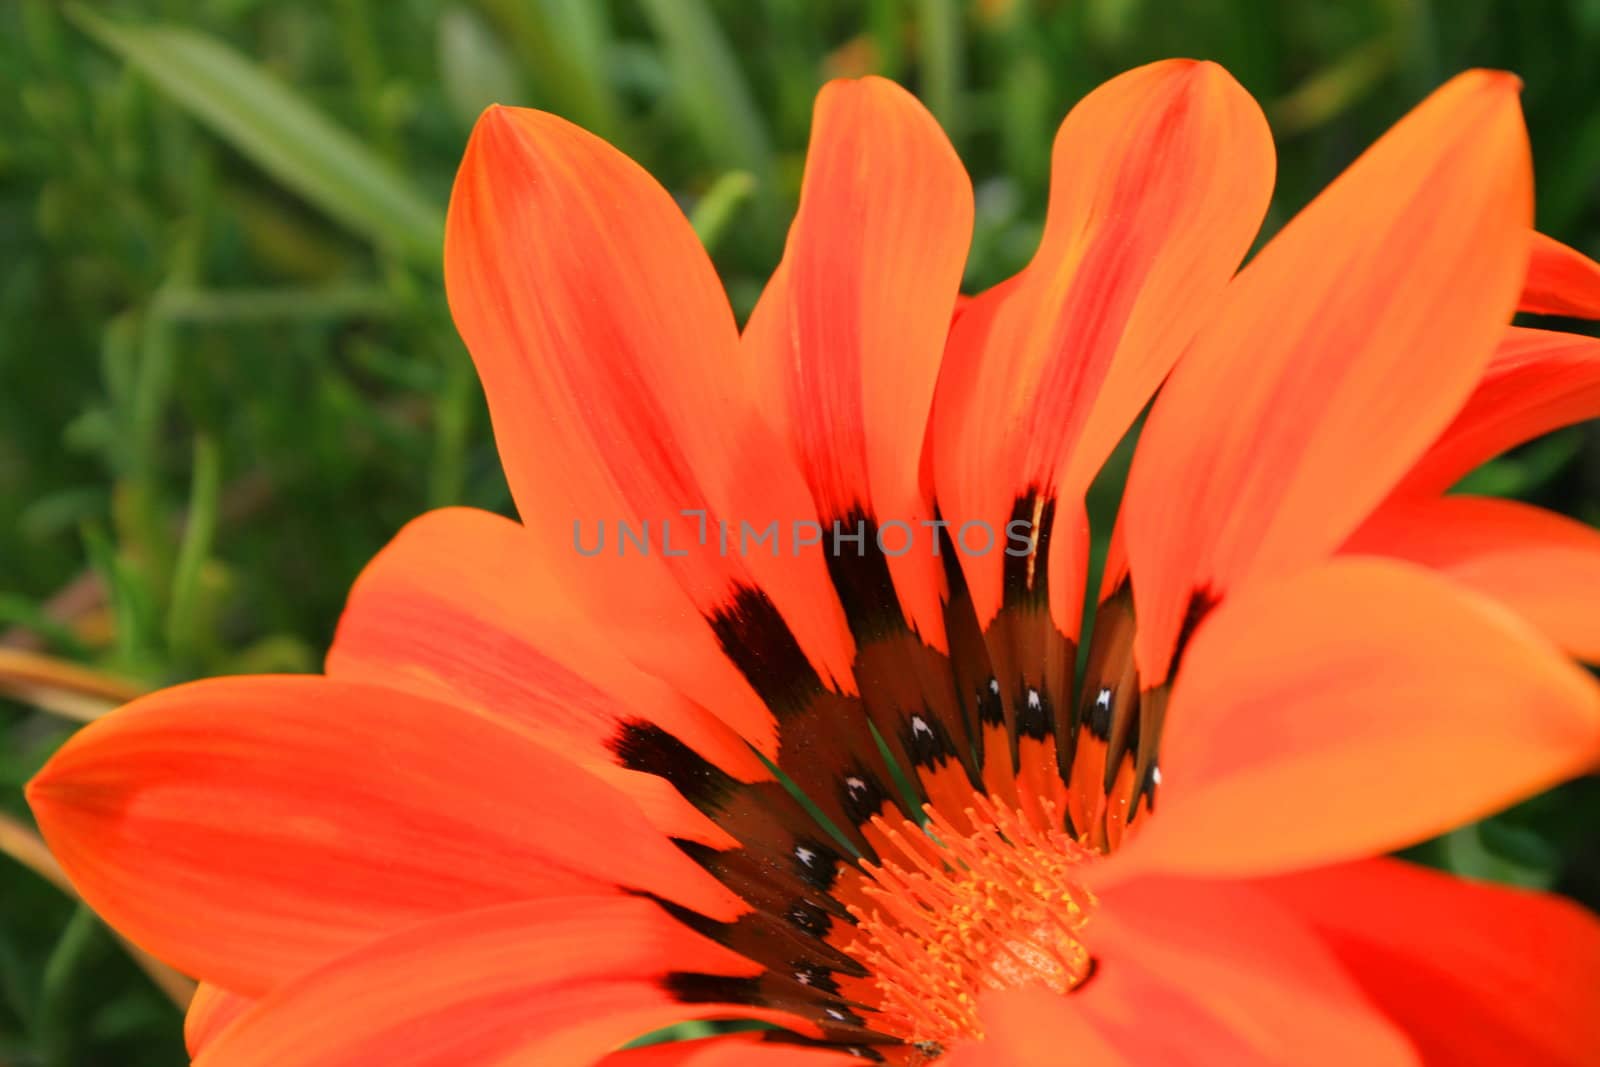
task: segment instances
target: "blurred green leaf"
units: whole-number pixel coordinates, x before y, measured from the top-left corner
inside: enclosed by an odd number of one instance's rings
[[[358,140],[252,62],[213,38],[181,27],[118,25],[77,4],[70,8],[74,20],[101,43],[129,62],[202,123],[268,172],[334,218],[381,245],[402,252],[420,264],[436,268],[442,255],[443,214]]]
[[[965,6],[953,0],[918,0],[919,38],[922,78],[922,98],[950,136],[959,144],[963,118],[960,105],[962,82],[962,14]]]
[[[641,0],[642,8],[665,47],[685,114],[718,163],[736,165],[754,174],[763,185],[763,195],[770,196],[774,169],[769,137],[760,112],[724,34],[703,0]]]
[[[523,95],[521,79],[501,40],[475,11],[460,5],[445,10],[438,23],[439,70],[443,89],[459,118],[470,125],[489,104],[521,104]]]
[[[180,660],[191,659],[207,621],[198,609],[201,568],[209,556],[217,525],[221,486],[221,457],[216,441],[202,436],[195,444],[189,508],[175,566],[165,626],[168,647]]]
[[[1393,67],[1397,50],[1396,42],[1386,37],[1376,39],[1348,53],[1308,78],[1292,91],[1275,102],[1269,110],[1276,129],[1285,134],[1300,133],[1332,121],[1373,90],[1377,84]]]
[[[520,60],[542,93],[541,104],[611,141],[619,141],[623,136],[622,109],[612,78],[609,29],[605,20],[606,4],[595,0],[480,0],[494,21],[517,47]]]
[[[1582,443],[1579,435],[1570,432],[1554,434],[1523,447],[1511,454],[1494,459],[1466,475],[1454,488],[1455,492],[1494,496],[1525,496],[1550,482],[1560,471],[1577,457]]]
[[[715,250],[724,232],[741,206],[750,198],[756,188],[755,178],[746,171],[731,171],[721,176],[701,198],[691,213],[690,220],[703,245],[709,250]]]
[[[74,1067],[81,1064],[78,1046],[84,1036],[74,1017],[74,990],[86,973],[89,965],[104,946],[100,943],[103,936],[98,919],[87,906],[80,905],[61,935],[46,964],[36,1016],[36,1023],[42,1060],[48,1067]]]
[[[164,288],[157,296],[153,308],[154,317],[171,322],[203,323],[250,322],[281,320],[340,320],[391,317],[401,310],[399,301],[387,289],[361,285],[331,285],[314,288],[259,288],[221,291],[173,287]]]
[[[1527,849],[1536,848],[1531,835],[1523,835],[1517,843],[1522,851],[1517,855],[1506,843],[1516,832],[1509,829],[1498,830],[1500,848],[1490,847],[1486,824],[1473,824],[1451,832],[1442,839],[1442,857],[1448,869],[1463,876],[1514,885],[1531,889],[1547,889],[1554,880],[1553,858],[1540,856],[1531,861]]]

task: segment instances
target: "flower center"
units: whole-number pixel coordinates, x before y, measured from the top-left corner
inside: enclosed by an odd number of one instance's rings
[[[874,823],[899,855],[880,849],[882,864],[861,864],[868,880],[861,890],[867,903],[849,908],[858,921],[858,938],[847,950],[872,971],[882,998],[875,1026],[895,1033],[932,1058],[959,1037],[983,1037],[977,1002],[982,992],[1038,985],[1064,994],[1089,977],[1093,961],[1080,935],[1095,908],[1094,896],[1074,878],[1075,869],[1096,855],[1060,830],[1041,830],[1024,816],[980,795],[964,810],[966,830],[928,805],[926,833],[907,822],[897,829],[878,819]]]

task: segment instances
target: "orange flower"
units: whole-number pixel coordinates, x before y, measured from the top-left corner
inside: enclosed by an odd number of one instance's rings
[[[907,93],[880,79],[832,83],[820,95],[800,207],[783,260],[741,338],[707,256],[667,193],[609,146],[547,113],[492,108],[473,134],[450,207],[446,269],[452,311],[481,372],[521,523],[454,508],[417,519],[356,584],[323,677],[217,679],[148,696],[83,730],[34,780],[28,794],[50,844],[86,900],[129,938],[205,981],[188,1023],[200,1065],[820,1065],[863,1059],[898,1064],[1592,1064],[1600,1062],[1600,922],[1554,897],[1466,883],[1378,856],[1551,786],[1600,758],[1600,689],[1567,655],[1600,660],[1600,534],[1525,505],[1440,494],[1465,471],[1515,443],[1600,411],[1600,341],[1507,326],[1515,309],[1596,313],[1600,266],[1531,231],[1531,172],[1514,77],[1476,71],[1453,80],[1400,123],[1238,272],[1271,194],[1274,153],[1260,109],[1214,64],[1166,61],[1121,75],[1080,102],[1061,126],[1045,235],[1022,274],[957,307],[973,212],[970,182],[937,125]],[[1089,546],[1083,498],[1092,478],[1162,382],[1137,450],[1092,632],[1080,624]],[[781,1029],[614,1053],[644,1032],[688,1018],[753,1018]]]

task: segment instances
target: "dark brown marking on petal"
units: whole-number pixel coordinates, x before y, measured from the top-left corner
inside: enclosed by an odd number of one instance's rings
[[[1182,659],[1195,632],[1199,626],[1220,601],[1220,597],[1206,587],[1192,591],[1175,645],[1172,659],[1165,682],[1169,683],[1176,678]]]
[[[822,681],[777,608],[763,591],[748,586],[737,589],[731,600],[711,616],[709,621],[722,648],[761,698],[780,720],[804,712],[811,702],[824,688]]]
[[[787,851],[793,862],[793,868],[801,880],[812,887],[823,892],[831,890],[837,879],[838,872],[844,861],[843,857],[829,845],[817,838],[803,837],[795,840]]]
[[[908,628],[885,556],[878,544],[879,528],[875,519],[857,508],[836,522],[851,538],[860,535],[860,542],[836,543],[830,529],[824,540],[826,565],[853,636],[862,644],[885,637],[906,632]]]
[[[931,767],[941,762],[959,758],[959,751],[942,718],[936,715],[929,708],[920,713],[909,713],[902,716],[897,733],[903,748],[910,754],[913,764],[918,767]]]
[[[832,944],[805,933],[783,916],[765,911],[752,911],[730,922],[718,922],[685,907],[666,902],[652,896],[652,900],[690,929],[764,966],[774,969],[791,968],[800,962],[854,978],[865,978],[868,973],[854,958]]]
[[[787,912],[791,900],[804,899],[841,919],[849,921],[847,910],[824,890],[819,890],[798,875],[790,866],[777,862],[776,849],[763,849],[763,855],[744,848],[720,850],[699,842],[674,839],[676,845],[722,883],[756,909],[779,914]]]
[[[784,917],[793,926],[807,935],[821,939],[826,937],[833,928],[833,919],[823,907],[809,900],[800,899],[792,902]]]
[[[608,744],[623,767],[664,778],[699,810],[713,813],[722,809],[738,789],[739,783],[669,732],[654,724],[641,720],[623,722]]]
[[[1019,738],[1043,739],[1052,735],[1054,728],[1054,707],[1048,692],[1031,687],[1024,687],[1024,691],[1016,698],[1018,704],[1016,727]]]
[[[868,1063],[888,1063],[886,1053],[893,1054],[904,1046],[900,1046],[897,1041],[877,1035],[883,1043],[877,1046],[864,1044],[857,1045],[844,1041],[819,1040],[780,1030],[773,1030],[763,1034],[760,1040],[764,1043],[840,1052]],[[897,1056],[894,1062],[901,1065],[908,1062]],[[918,1059],[919,1064],[927,1061]]]
[[[1050,541],[1056,510],[1056,500],[1043,495],[1041,490],[1034,486],[1015,500],[1008,523],[1025,522],[1035,538],[1032,550],[1028,555],[1004,555],[1002,586],[1004,607],[1026,604],[1048,607],[1049,585],[1048,565]],[[1011,547],[1009,540],[1001,539],[1000,546]]]
[[[669,972],[662,981],[663,989],[681,1003],[692,1004],[709,1003],[738,1004],[786,1011],[815,1023],[830,1043],[855,1042],[887,1042],[895,1040],[872,1031],[863,1012],[871,1011],[865,1006],[852,1003],[799,983],[790,975],[773,971],[758,976],[741,977],[689,972]]]
[[[860,828],[878,809],[861,816],[861,805],[842,802],[852,793],[846,782],[852,778],[876,788],[883,796],[891,796],[884,785],[892,779],[871,732],[861,700],[825,685],[772,601],[761,591],[746,587],[737,591],[728,603],[709,618],[725,652],[776,716],[780,725],[777,764],[850,841],[857,851],[871,859],[873,853]]]
[[[847,529],[861,534],[861,544],[837,546],[826,555],[827,566],[858,650],[851,669],[866,712],[895,759],[910,772],[918,763],[914,752],[905,743],[901,727],[913,716],[941,720],[944,734],[952,740],[949,752],[966,770],[975,787],[980,780],[949,655],[931,646],[907,619],[895,587],[889,559],[878,542],[880,527],[873,516],[858,508],[839,521]],[[919,802],[929,799],[920,775],[910,775]],[[926,551],[913,535],[908,551]],[[890,550],[898,550],[899,541],[891,541]]]

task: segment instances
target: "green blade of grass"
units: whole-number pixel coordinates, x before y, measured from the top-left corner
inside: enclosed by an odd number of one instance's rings
[[[169,648],[179,655],[192,656],[203,632],[203,621],[198,610],[201,571],[210,553],[216,530],[221,489],[221,454],[213,438],[201,436],[195,442],[189,513],[179,547],[169,599],[165,628]]]
[[[339,127],[292,90],[224,44],[206,35],[178,27],[121,25],[98,16],[80,5],[68,9],[77,25],[140,72],[201,123],[278,180],[335,219],[383,247],[393,249],[422,264],[436,267],[442,254],[443,216],[439,209],[346,130]]]
[[[611,36],[605,4],[587,0],[480,0],[479,5],[499,32],[504,35],[539,92],[532,100],[500,100],[504,103],[538,103],[614,143],[625,142],[623,106],[609,77]]]
[[[939,121],[953,141],[959,144],[962,131],[961,99],[962,31],[962,6],[951,0],[918,0],[918,32],[922,71],[922,96],[929,109]]]
[[[773,168],[770,142],[766,127],[725,35],[704,0],[643,0],[641,7],[662,42],[687,116],[718,164],[731,164],[755,174],[764,194],[770,195]]]
[[[752,175],[743,171],[731,171],[720,176],[700,199],[690,216],[691,223],[704,246],[710,251],[714,251],[738,210],[755,191],[756,181]]]

